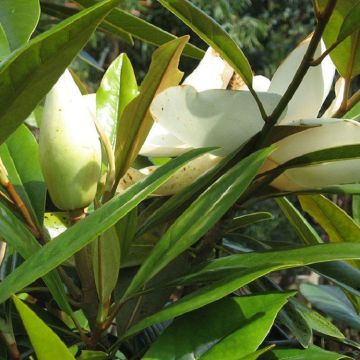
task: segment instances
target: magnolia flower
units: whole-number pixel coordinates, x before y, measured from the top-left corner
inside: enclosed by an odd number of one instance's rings
[[[182,182],[182,172],[175,174],[177,186],[173,188],[159,189],[158,195],[172,194],[189,184],[189,178],[194,179],[201,175],[205,169],[209,169],[220,159],[239,147],[261,130],[264,124],[254,99],[244,84],[237,86],[237,90],[226,90],[233,72],[229,65],[216,54],[213,50],[209,49],[197,68],[180,86],[168,88],[155,98],[150,109],[155,123],[140,153],[146,156],[176,156],[192,147],[202,147],[215,146],[220,148],[211,155],[205,155],[195,161],[197,165],[193,170],[190,162],[187,170],[193,171],[192,176],[186,176]],[[360,128],[358,123],[346,120],[322,118],[316,118],[332,86],[335,68],[328,55],[319,66],[310,68],[286,109],[278,121],[278,125],[317,125],[290,136],[276,143],[277,150],[271,155],[263,170],[270,169],[295,157],[318,150],[343,145],[360,143]],[[272,184],[276,188],[290,191],[325,187],[331,185],[355,182],[360,180],[360,166],[354,167],[358,160],[347,160],[289,170],[277,178]],[[271,81],[262,76],[253,76],[253,86],[269,115],[288,87],[309,45],[309,36],[289,55],[276,71]],[[148,174],[154,167],[138,170],[130,169],[128,178],[124,177],[121,187],[125,188]],[[337,110],[341,101],[341,80],[336,87],[336,98],[326,113],[329,117]],[[326,49],[322,40],[315,53],[315,58],[319,57]]]
[[[72,210],[84,208],[92,202],[96,193],[98,180],[100,175],[101,159],[101,144],[94,123],[92,115],[70,73],[66,70],[48,94],[46,98],[40,130],[39,150],[41,167],[50,196],[55,205],[62,210]]]

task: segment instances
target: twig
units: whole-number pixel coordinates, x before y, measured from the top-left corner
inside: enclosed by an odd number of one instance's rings
[[[95,328],[98,303],[99,303],[96,288],[89,246],[85,246],[74,255],[77,272],[81,282],[82,298],[81,302],[81,306],[84,311],[89,322],[91,328]],[[83,209],[76,211],[70,212],[70,218],[72,225],[83,219],[86,215]]]
[[[318,22],[306,52],[288,88],[271,114],[268,118],[262,130],[260,140],[257,147],[262,147],[267,140],[272,128],[276,123],[297,90],[310,67],[316,50],[326,26],[336,4],[337,0],[329,0],[325,9],[318,17]]]
[[[24,218],[29,227],[31,231],[37,239],[41,239],[42,237],[40,232],[33,220],[28,209],[17,192],[15,188],[12,183],[9,181],[5,184],[3,184],[5,188],[9,194]]]

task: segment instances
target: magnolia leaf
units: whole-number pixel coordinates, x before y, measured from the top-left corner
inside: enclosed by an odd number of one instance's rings
[[[225,213],[235,202],[247,188],[264,162],[266,157],[274,150],[270,148],[266,148],[254,153],[241,161],[222,176],[218,181],[213,184],[203,193],[196,200],[176,221],[167,231],[162,237],[156,245],[150,255],[140,268],[127,289],[124,298],[131,295],[169,263],[180,254],[201,238]]]
[[[74,357],[61,340],[28,306],[15,296],[12,297],[12,298],[19,313],[27,333],[33,346],[38,359],[43,360],[53,359],[54,360],[75,360]]]
[[[79,222],[72,226],[63,233],[44,246],[8,276],[4,281],[0,283],[0,303],[6,300],[14,293],[20,290],[58,266],[91,242],[117,222],[155,190],[159,186],[166,181],[180,168],[187,162],[208,151],[208,149],[195,149],[167,163],[141,182],[136,184],[131,188],[122,194],[110,200],[104,205]],[[4,224],[11,229],[12,225],[11,219],[0,217]]]
[[[241,50],[230,36],[223,29],[223,28],[210,17],[195,6],[190,1],[184,0],[159,0],[160,3],[179,18],[210,46],[215,49],[244,80],[247,85],[252,85],[252,71],[249,62]]]
[[[9,45],[10,50],[14,50],[29,40],[31,35],[35,29],[40,17],[40,11],[39,0],[2,0],[0,3],[0,23]]]
[[[303,195],[298,197],[303,210],[310,214],[316,221],[326,231],[329,236],[330,241],[335,242],[351,242],[353,243],[360,242],[360,227],[346,212],[331,201],[322,195]],[[360,264],[357,260],[355,263],[359,269]]]
[[[172,358],[174,360],[190,357],[194,359],[224,359],[237,358],[250,354],[257,349],[270,329],[277,313],[293,293],[275,293],[271,294],[262,294],[251,296],[231,297],[220,300],[176,319],[159,337],[144,356],[143,360]]]
[[[111,29],[120,30],[129,34],[145,42],[158,46],[160,46],[177,38],[176,36],[140,18],[116,7],[105,19],[103,23],[107,25],[107,29],[111,32],[115,31]],[[198,59],[200,59],[203,55],[203,51],[197,47],[191,44],[186,44],[184,50],[184,55]],[[95,4],[100,0],[75,0],[80,4],[87,7]]]
[[[306,349],[301,349],[281,348],[277,348],[266,353],[261,357],[261,360],[329,360],[352,359],[350,357],[332,352],[324,350],[313,345]]]
[[[179,60],[184,47],[190,37],[185,36],[184,37],[174,40],[160,47],[154,52],[151,65],[141,85],[139,95],[126,106],[121,117],[118,127],[115,150],[115,165],[116,169],[115,186],[119,183],[119,181],[136,157],[148,134],[152,126],[153,121],[149,113],[149,108],[155,95],[168,87],[179,83],[183,75],[178,69]]]
[[[124,52],[111,63],[103,77],[99,88],[96,94],[96,114],[97,120],[101,125],[109,139],[114,150],[115,148],[115,144],[117,128],[122,129],[119,121],[126,106],[135,98],[138,93],[138,88],[134,72],[130,60]]]
[[[349,29],[351,30],[352,34],[344,39],[330,54],[331,57],[337,69],[341,76],[346,77],[349,72],[352,78],[360,73],[360,58],[359,35],[358,31],[352,32],[353,26],[358,27],[358,18],[352,18],[351,12],[357,9],[358,4],[358,0],[342,0],[337,2],[333,12],[326,26],[323,36],[325,43],[328,48],[335,43],[339,36],[341,40],[341,30],[345,36]],[[321,5],[327,2],[324,0],[320,0]],[[357,24],[353,24],[354,19]],[[353,68],[349,68],[350,65]]]
[[[7,57],[0,65],[0,142],[1,144],[29,115],[39,102],[49,91],[72,60],[85,44],[103,17],[118,4],[118,0],[106,0],[95,6],[85,10],[71,17],[38,36]]]

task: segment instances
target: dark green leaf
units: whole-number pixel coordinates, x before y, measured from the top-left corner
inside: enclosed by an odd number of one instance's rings
[[[30,232],[20,220],[5,206],[0,201],[0,237],[5,240],[11,246],[25,259],[29,258],[41,249],[40,245]],[[71,313],[71,308],[67,300],[64,288],[58,273],[55,270],[43,277],[43,278],[59,307],[67,313]],[[21,291],[21,288],[17,289]]]
[[[360,29],[359,19],[360,17],[360,2],[358,2],[349,12],[346,16],[341,26],[337,40],[337,41],[341,41],[356,31]]]
[[[178,17],[198,35],[203,40],[210,46],[216,50],[243,79],[247,85],[252,85],[252,71],[249,62],[241,50],[220,25],[207,15],[187,0],[158,0],[161,4]]]
[[[355,329],[360,330],[360,318],[351,302],[340,288],[334,286],[324,285],[301,284],[300,289],[301,292],[311,304],[328,315],[335,320],[346,323],[347,324]]]
[[[39,0],[2,0],[0,3],[0,23],[3,29],[9,44],[10,50],[14,50],[29,40],[38,22],[40,15],[40,11]]]
[[[6,56],[10,53],[10,48],[6,34],[0,22],[0,59],[4,58]]]
[[[201,281],[207,281],[210,279],[218,279],[224,274],[232,273],[236,269],[248,268],[278,264],[285,268],[296,266],[303,266],[311,264],[337,260],[357,259],[360,258],[360,243],[339,243],[335,244],[323,244],[308,246],[295,247],[291,249],[285,250],[255,252],[233,255],[211,261],[202,265],[196,270],[172,282],[179,284],[191,283]]]
[[[160,46],[176,38],[173,34],[167,32],[162,29],[147,22],[140,18],[118,8],[112,11],[106,18],[104,22],[107,26],[107,31],[114,32],[110,29],[120,29],[145,42],[158,46]],[[202,50],[191,44],[186,44],[184,50],[184,55],[199,59],[205,54]],[[83,6],[90,6],[96,3],[99,0],[75,0]]]
[[[124,337],[130,336],[154,324],[159,323],[200,308],[215,301],[219,300],[238,289],[256,279],[280,268],[279,265],[273,265],[268,267],[259,267],[251,269],[247,269],[239,271],[235,271],[231,274],[227,276],[223,276],[220,280],[202,288],[186,296],[166,307],[160,311],[144,319],[132,327],[125,333]]]
[[[72,60],[85,44],[99,23],[108,12],[117,5],[118,0],[107,0],[91,8],[87,9],[57,25],[50,30],[43,33],[25,45],[16,50],[0,64],[0,144],[4,141],[27,117],[39,102],[51,88]]]
[[[25,125],[21,125],[0,147],[0,156],[9,174],[9,179],[15,187],[20,196],[30,212],[35,223],[42,224],[44,214],[46,190],[42,173],[40,166],[38,144],[32,134]]]
[[[88,217],[72,226],[66,231],[48,243],[26,261],[15,271],[8,276],[0,285],[0,303],[10,297],[12,293],[15,293],[58,266],[71,256],[90,243],[97,237],[111,227],[149,195],[158,187],[167,180],[184,164],[205,153],[209,149],[195,149],[171,161],[146,178],[141,182],[137,183],[122,194],[114,198],[88,216]],[[11,228],[11,223],[7,225]]]
[[[280,348],[276,349],[264,354],[259,360],[332,360],[347,359],[351,359],[351,358],[343,355],[332,352],[327,351],[313,345],[306,350],[300,349],[288,349],[284,348],[284,349]]]
[[[227,225],[226,230],[228,232],[233,232],[239,229],[253,224],[259,222],[267,220],[273,219],[273,217],[271,213],[267,212],[255,212],[257,213],[252,213],[240,216],[235,218]]]
[[[198,359],[230,359],[248,355],[257,349],[270,329],[277,313],[286,302],[291,293],[274,293],[272,294],[262,294],[258,295],[226,298],[201,308],[177,319],[163,332],[143,358],[143,360],[150,359],[171,359],[175,360],[187,358]],[[229,341],[233,341],[230,346]]]
[[[264,162],[266,158],[273,150],[267,148],[254,153],[238,163],[226,173],[203,193],[198,198],[177,220],[168,230],[156,245],[149,257],[143,264],[137,273],[127,290],[125,297],[136,291],[172,260],[201,238],[227,211],[247,188]]]
[[[96,286],[100,302],[104,304],[109,301],[111,294],[114,289],[117,282],[120,266],[121,253],[120,242],[114,227],[112,227],[102,234],[101,234],[99,238],[94,241],[92,255],[93,253],[93,267]]]
[[[350,71],[353,77],[360,73],[360,56],[359,37],[358,32],[356,32],[349,36],[336,47],[330,54],[332,59],[335,64],[338,71],[343,77],[347,76],[350,60],[353,56],[353,65]],[[337,2],[335,8],[324,31],[323,38],[327,47],[330,47],[337,39],[344,23],[345,18],[350,15],[355,5],[358,4],[358,0],[342,0]],[[352,21],[350,16],[349,26],[351,27]],[[325,0],[320,1],[325,4]],[[357,20],[357,26],[358,24],[358,18]]]

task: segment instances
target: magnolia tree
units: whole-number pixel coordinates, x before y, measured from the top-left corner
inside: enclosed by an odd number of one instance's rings
[[[0,5],[0,185],[0,312],[1,358],[6,359],[215,359],[352,359],[359,353],[360,265],[360,185],[360,92],[355,88],[360,69],[359,0],[315,0],[313,4],[316,27],[283,61],[271,79],[254,74],[246,56],[220,25],[187,0],[159,0],[160,4],[178,17],[209,46],[205,52],[189,43],[189,35],[178,38],[119,8],[117,0],[79,0],[63,6],[48,1],[40,5],[45,19],[61,19],[56,25],[29,40],[38,23],[40,9],[38,1],[4,0]],[[85,85],[69,66],[97,28],[132,44],[133,37],[158,46],[144,80],[139,87],[129,58],[122,52],[108,67],[95,94],[88,94]],[[272,201],[277,205],[297,236],[297,242],[251,238],[245,232],[259,221],[275,221],[265,205]],[[178,67],[181,55],[198,58],[198,66],[184,79]],[[289,268],[298,268],[296,282],[282,282]],[[336,198],[353,205],[350,215],[337,205]],[[262,209],[254,203],[268,198]]]

